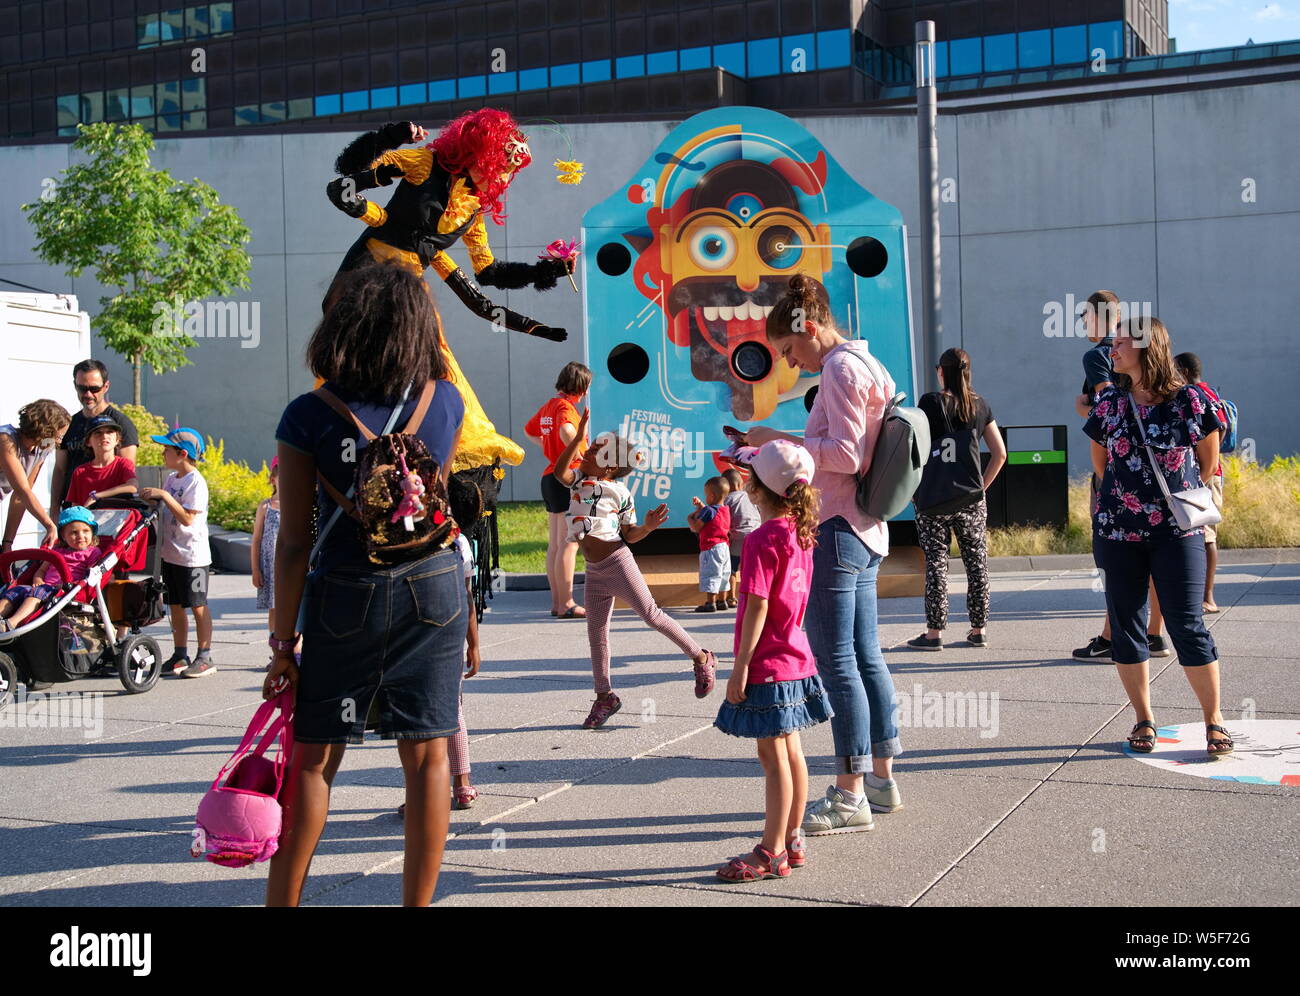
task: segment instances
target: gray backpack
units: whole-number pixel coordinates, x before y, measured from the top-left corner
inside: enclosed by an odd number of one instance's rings
[[[889,400],[883,418],[883,424],[868,471],[859,478],[856,499],[859,509],[868,516],[883,521],[895,517],[906,508],[921,482],[931,443],[928,418],[919,408],[902,405],[907,394],[900,392]],[[887,373],[876,358],[853,350],[847,350],[865,364],[880,384],[887,381]]]

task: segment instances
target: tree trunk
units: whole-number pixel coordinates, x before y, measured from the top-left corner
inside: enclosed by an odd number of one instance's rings
[[[138,352],[132,359],[133,371],[133,404],[137,406],[142,406],[142,355]]]

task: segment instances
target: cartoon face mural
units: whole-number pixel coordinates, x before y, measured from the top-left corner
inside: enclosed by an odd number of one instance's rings
[[[766,341],[765,320],[794,273],[805,273],[826,285],[837,323],[849,338],[871,337],[873,351],[890,370],[901,390],[913,391],[905,238],[900,213],[854,182],[806,129],[776,112],[745,106],[706,111],[677,126],[623,187],[583,216],[584,284],[589,364],[597,374],[592,388],[593,430],[658,428],[661,446],[648,445],[653,467],[642,473],[644,494],[652,501],[669,500],[672,526],[690,510],[690,491],[672,489],[671,478],[693,475],[689,456],[705,456],[704,477],[714,473],[709,456],[724,446],[720,425],[761,422],[800,433],[819,378],[785,365]],[[669,439],[688,449],[674,459]]]

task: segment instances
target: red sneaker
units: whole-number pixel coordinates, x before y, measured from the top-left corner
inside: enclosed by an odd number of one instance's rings
[[[622,703],[616,694],[610,693],[607,697],[597,698],[588,716],[581,725],[583,729],[595,729],[601,727],[609,718],[620,710]]]
[[[724,881],[734,883],[742,883],[774,878],[788,877],[792,873],[787,851],[774,854],[759,844],[750,854],[737,857],[718,870],[717,876]]]
[[[695,678],[695,694],[697,698],[705,698],[715,687],[716,658],[712,651],[706,651],[706,658],[703,664],[696,663],[693,665]]]

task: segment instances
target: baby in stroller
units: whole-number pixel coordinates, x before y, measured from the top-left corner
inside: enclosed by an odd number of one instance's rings
[[[83,506],[72,506],[62,511],[57,524],[59,543],[55,546],[67,564],[73,582],[85,580],[93,564],[99,560],[102,552],[96,543],[98,525],[92,513]],[[0,593],[0,633],[15,629],[34,613],[45,600],[59,590],[61,578],[57,568],[51,565],[38,583],[30,586],[14,585]]]

